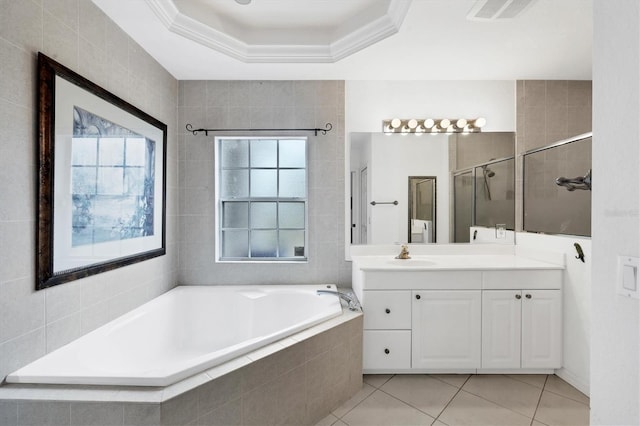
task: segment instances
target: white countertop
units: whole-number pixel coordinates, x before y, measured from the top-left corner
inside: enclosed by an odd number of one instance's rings
[[[514,255],[492,254],[485,255],[481,254],[470,254],[464,255],[448,254],[446,255],[419,255],[411,256],[411,259],[395,259],[395,255],[375,255],[353,256],[354,267],[364,271],[426,271],[459,270],[563,270],[565,265],[547,262],[523,256]]]

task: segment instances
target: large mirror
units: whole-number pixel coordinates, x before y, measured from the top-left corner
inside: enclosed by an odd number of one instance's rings
[[[513,228],[515,222],[514,203],[514,174],[515,132],[489,132],[465,134],[442,134],[430,135],[367,133],[351,133],[349,144],[349,169],[347,178],[351,183],[350,217],[346,220],[351,226],[351,244],[382,244],[411,242],[440,243],[469,242],[469,227],[474,225],[491,227],[495,224],[506,224],[508,230]]]

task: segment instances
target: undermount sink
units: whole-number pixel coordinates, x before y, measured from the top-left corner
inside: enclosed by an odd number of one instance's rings
[[[421,259],[392,259],[385,262],[388,264],[400,266],[430,266],[435,265],[435,262],[427,260]]]

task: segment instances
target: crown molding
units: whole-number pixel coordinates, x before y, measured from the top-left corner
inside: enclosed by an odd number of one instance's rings
[[[391,0],[386,14],[357,28],[341,38],[326,44],[304,44],[300,45],[282,44],[264,44],[260,45],[248,43],[181,13],[172,0],[145,0],[162,24],[170,31],[193,41],[246,63],[332,63],[351,55],[398,32],[409,9],[412,0]],[[296,34],[292,33],[291,40],[297,39]]]

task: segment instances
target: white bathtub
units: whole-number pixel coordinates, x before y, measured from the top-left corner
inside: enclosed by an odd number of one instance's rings
[[[166,386],[341,314],[342,310],[338,297],[330,294],[317,295],[317,289],[336,289],[333,285],[296,286],[185,286],[176,288],[7,376],[6,382],[14,383],[146,386]]]

